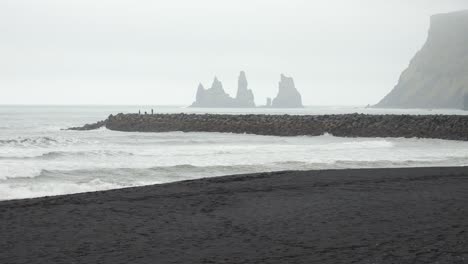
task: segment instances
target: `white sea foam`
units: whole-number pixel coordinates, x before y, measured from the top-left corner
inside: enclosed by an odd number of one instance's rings
[[[282,170],[293,170],[424,166],[451,166],[468,165],[468,142],[462,142],[426,139],[380,138],[342,138],[326,135],[315,137],[302,136],[298,137],[284,137],[207,133],[128,133],[111,131],[104,129],[93,131],[65,131],[58,129],[94,122],[120,110],[112,108],[101,108],[82,110],[64,108],[29,111],[21,109],[0,107],[0,116],[5,117],[0,132],[0,200],[43,196],[102,190],[232,174]],[[310,110],[306,109],[295,114],[303,114]],[[30,116],[29,112],[35,112],[34,116]],[[137,112],[138,108],[131,110]]]

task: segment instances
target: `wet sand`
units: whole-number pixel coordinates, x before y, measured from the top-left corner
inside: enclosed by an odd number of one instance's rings
[[[468,263],[468,167],[458,168],[373,169],[266,173],[214,178],[126,189],[34,199],[0,202],[0,263],[308,263]]]

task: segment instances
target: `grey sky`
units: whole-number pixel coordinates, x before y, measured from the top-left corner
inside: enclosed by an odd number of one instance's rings
[[[276,95],[280,72],[292,76],[307,105],[353,105],[375,103],[393,88],[401,72],[425,40],[431,14],[468,8],[468,1],[462,0],[267,0],[170,0],[165,1],[143,0],[0,0],[0,104],[190,104],[194,98],[197,86],[201,81],[207,88],[215,75],[222,81],[227,92],[235,94],[239,70],[246,70],[250,88],[254,90],[257,104],[263,104],[266,97]]]

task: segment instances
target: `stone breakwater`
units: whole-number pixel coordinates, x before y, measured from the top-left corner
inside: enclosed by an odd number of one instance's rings
[[[468,116],[450,115],[375,115],[355,114],[333,115],[248,115],[194,114],[160,114],[150,115],[128,114],[110,115],[106,120],[80,127],[70,128],[72,130],[90,130],[105,126],[108,129],[117,131],[136,132],[168,132],[172,131],[195,132],[245,133],[250,134],[280,136],[318,136],[327,133],[335,136],[346,137],[384,137],[429,138],[456,140],[468,140]]]

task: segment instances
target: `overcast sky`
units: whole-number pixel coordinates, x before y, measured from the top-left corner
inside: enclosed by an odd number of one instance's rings
[[[200,0],[0,0],[0,104],[190,104],[194,99],[198,82],[210,87],[214,75],[222,81],[226,91],[234,95],[237,88],[237,78],[240,70],[246,71],[249,87],[254,90],[257,104],[264,104],[266,97],[275,97],[281,72],[293,76],[306,105],[363,105],[376,103],[394,87],[401,72],[426,39],[430,15],[468,8],[468,1],[462,0]]]

